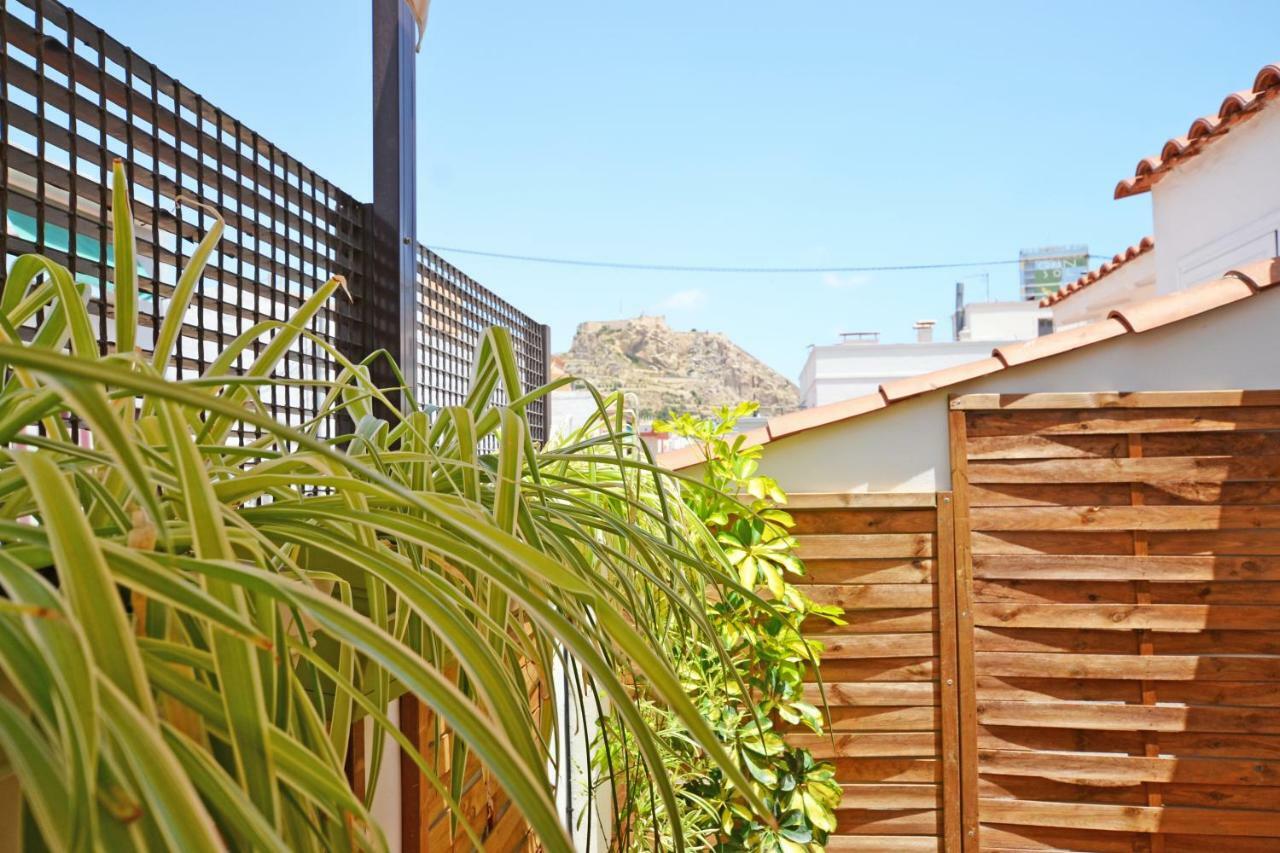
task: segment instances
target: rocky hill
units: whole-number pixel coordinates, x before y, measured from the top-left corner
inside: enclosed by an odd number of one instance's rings
[[[553,359],[553,373],[574,375],[590,381],[604,393],[620,389],[628,393],[640,418],[650,418],[683,411],[708,414],[713,407],[748,400],[759,401],[762,416],[794,410],[800,405],[798,387],[719,333],[672,330],[662,317],[641,317],[627,320],[586,322],[579,325],[569,351]]]

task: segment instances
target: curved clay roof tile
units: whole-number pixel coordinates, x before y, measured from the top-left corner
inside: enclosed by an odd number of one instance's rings
[[[1189,140],[1187,136],[1182,136],[1168,140],[1162,148],[1159,160],[1166,161],[1177,157],[1185,152],[1188,146]]]
[[[1255,98],[1255,94],[1250,90],[1242,90],[1226,96],[1219,107],[1218,115],[1219,119],[1224,120],[1245,110]]]
[[[1048,307],[1056,304],[1076,292],[1094,283],[1130,261],[1154,248],[1154,240],[1151,236],[1143,237],[1138,244],[1130,246],[1097,269],[1087,272],[1071,283],[1063,286],[1055,293],[1041,300],[1040,307]]]
[[[1216,116],[1202,116],[1193,122],[1187,134],[1187,139],[1193,141],[1212,135],[1218,128],[1221,124],[1221,120]]]
[[[1252,88],[1231,93],[1222,100],[1216,115],[1201,116],[1192,122],[1186,135],[1168,140],[1161,149],[1160,155],[1146,158],[1135,167],[1134,176],[1119,182],[1115,188],[1114,197],[1118,199],[1145,192],[1151,188],[1177,161],[1197,153],[1204,144],[1221,135],[1232,125],[1246,120],[1256,114],[1268,102],[1280,94],[1280,63],[1272,63],[1263,67],[1257,74]]]
[[[1280,87],[1280,63],[1272,63],[1262,68],[1257,75],[1253,87],[1253,93],[1261,93],[1270,88]]]

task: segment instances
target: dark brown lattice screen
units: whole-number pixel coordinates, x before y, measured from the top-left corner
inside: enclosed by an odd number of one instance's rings
[[[343,352],[357,356],[389,343],[386,328],[373,328],[364,318],[385,315],[362,304],[380,298],[369,285],[367,207],[55,0],[3,0],[0,4],[0,206],[6,217],[0,240],[6,268],[23,252],[42,252],[65,264],[88,289],[103,350],[113,347],[113,256],[108,228],[111,160],[124,160],[132,183],[142,289],[140,347],[148,348],[180,272],[211,218],[174,201],[181,194],[219,209],[228,226],[187,317],[172,375],[189,376],[203,369],[227,341],[263,320],[285,320],[315,287],[335,272],[347,276],[356,302],[339,296],[316,317],[312,329]],[[463,395],[477,333],[486,325],[503,324],[514,334],[526,386],[545,383],[548,345],[546,329],[426,249],[419,247],[418,316],[402,319],[413,324],[418,343],[421,400],[435,404],[455,403]],[[297,383],[264,387],[264,400],[279,419],[298,426],[315,416],[322,392],[306,381],[335,377],[338,368],[320,346],[303,339],[288,353],[282,374]],[[545,436],[545,409],[530,412],[536,438]]]

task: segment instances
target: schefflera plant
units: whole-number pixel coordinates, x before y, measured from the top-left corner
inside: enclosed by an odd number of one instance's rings
[[[735,426],[758,409],[756,402],[719,408],[711,419],[687,413],[654,423],[654,429],[686,438],[700,447],[705,460],[696,476],[679,478],[682,502],[711,539],[704,551],[713,581],[707,585],[704,607],[720,641],[709,643],[699,634],[678,630],[669,632],[667,642],[678,662],[677,671],[684,688],[751,779],[747,789],[727,774],[656,697],[643,707],[662,737],[662,755],[671,776],[679,781],[679,812],[673,814],[647,785],[637,745],[628,742],[620,719],[605,720],[593,755],[598,766],[636,767],[628,780],[634,789],[623,803],[624,846],[635,851],[673,840],[676,832],[686,832],[700,850],[818,853],[836,826],[834,811],[842,794],[830,763],[816,761],[808,750],[788,744],[777,724],[823,733],[825,720],[819,706],[806,699],[806,682],[811,672],[822,690],[816,668],[823,645],[801,633],[806,619],[842,624],[840,608],[815,602],[790,581],[804,572],[790,528],[795,524],[784,508],[786,496],[775,480],[758,473],[762,447],[747,445]]]
[[[736,759],[685,692],[656,622],[675,612],[713,648],[721,647],[686,579],[706,570],[709,542],[692,542],[678,506],[639,500],[642,489],[667,489],[658,470],[612,436],[549,459],[531,438],[525,409],[554,386],[527,392],[520,386],[512,344],[502,329],[489,329],[478,346],[471,389],[464,404],[428,413],[401,387],[397,400],[369,380],[377,352],[355,363],[307,328],[310,320],[344,285],[336,276],[315,289],[287,321],[263,321],[232,341],[198,379],[166,380],[165,372],[224,226],[217,215],[171,291],[165,294],[152,354],[137,352],[139,288],[128,185],[119,162],[112,171],[116,352],[100,355],[85,291],[62,265],[34,254],[17,258],[0,292],[0,775],[16,777],[21,794],[24,847],[61,850],[385,850],[386,839],[369,812],[373,786],[359,799],[343,775],[354,721],[372,721],[373,779],[387,738],[403,747],[452,816],[452,830],[462,842],[484,843],[459,806],[464,779],[427,761],[385,714],[390,702],[405,692],[426,703],[458,769],[474,755],[548,852],[571,849],[554,804],[561,691],[547,687],[558,655],[572,661],[575,704],[603,696],[642,761],[657,797],[673,807],[677,796],[654,732],[635,699],[636,686],[658,699],[733,785],[749,785]],[[273,420],[258,394],[263,385],[319,384],[324,401],[312,420],[296,429]],[[337,364],[335,379],[290,380],[276,374],[287,352],[305,338]],[[326,439],[320,428],[341,418],[351,429]],[[234,429],[259,436],[244,443],[230,441]],[[685,832],[677,821],[672,847],[683,849]],[[492,404],[500,387],[510,404]],[[649,599],[634,598],[642,580]]]

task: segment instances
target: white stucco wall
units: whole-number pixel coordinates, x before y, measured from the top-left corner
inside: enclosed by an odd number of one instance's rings
[[[935,491],[950,488],[947,416],[949,394],[983,392],[1000,393],[1159,390],[1280,389],[1280,293],[1265,293],[1191,319],[1142,334],[1131,334],[1065,354],[1024,365],[894,404],[883,410],[777,440],[765,446],[761,468],[789,492]]]
[[[812,347],[801,376],[802,404],[807,407],[819,406],[875,392],[882,383],[898,378],[912,376],[986,357],[1002,342],[982,341],[946,342],[928,343],[880,344],[848,344]]]
[[[959,334],[960,341],[984,341],[988,342],[1027,340],[1040,336],[1039,320],[1053,317],[1050,309],[1040,308],[1038,302],[1032,301],[973,303],[964,305],[965,327]]]
[[[1087,323],[1105,319],[1110,311],[1125,303],[1149,298],[1156,295],[1156,261],[1157,249],[1130,260],[1101,279],[1051,306],[1055,331],[1060,331]]]
[[[1226,137],[1207,146],[1202,153],[1180,163],[1152,189],[1153,222],[1157,248],[1157,288],[1162,293],[1184,288],[1220,275],[1232,266],[1280,255],[1280,168],[1277,164],[1277,153],[1280,149],[1280,109],[1273,104],[1253,119],[1232,129]]]

